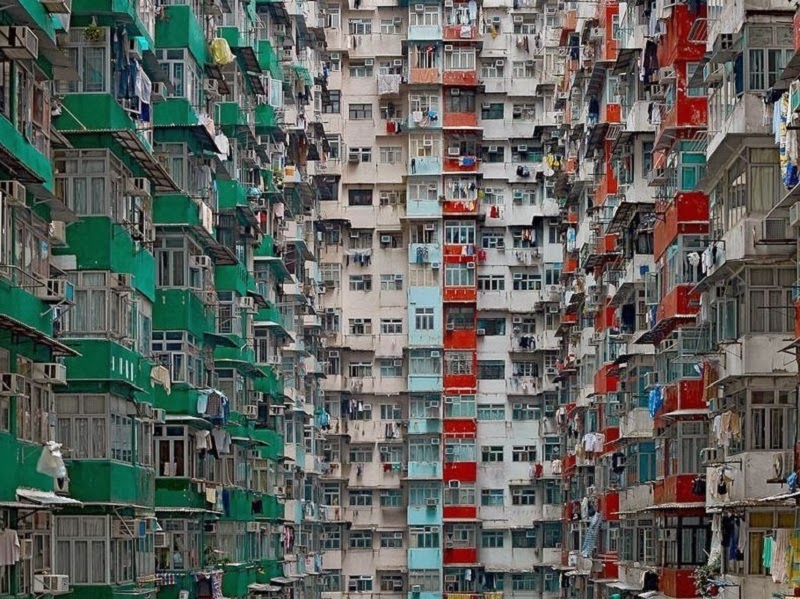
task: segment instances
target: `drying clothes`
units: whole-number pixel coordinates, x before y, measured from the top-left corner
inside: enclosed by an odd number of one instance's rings
[[[167,395],[171,395],[171,377],[169,369],[162,365],[159,365],[152,368],[150,376],[152,385],[157,384],[163,387]]]
[[[784,584],[787,574],[787,560],[789,556],[789,529],[778,529],[775,535],[772,550],[772,564],[771,571],[773,582],[780,584]]]
[[[597,545],[597,541],[602,523],[602,519],[599,513],[595,513],[586,531],[583,544],[581,550],[582,557],[589,558],[594,551]]]
[[[55,479],[67,479],[67,471],[61,450],[62,445],[49,440],[44,446],[40,455],[36,468],[37,472],[51,477]]]
[[[10,566],[16,564],[20,559],[20,544],[17,531],[13,529],[8,528],[0,532],[0,566]]]
[[[210,448],[210,432],[206,430],[199,430],[194,433],[195,441],[195,446],[196,450],[200,452],[204,452]]]
[[[217,450],[220,455],[229,454],[231,447],[231,437],[229,432],[222,428],[216,428],[212,430],[211,435]]]
[[[217,501],[217,492],[216,487],[211,486],[207,486],[205,490],[205,498],[206,502],[210,504],[215,506]]]
[[[771,569],[772,565],[773,557],[773,540],[771,536],[766,536],[763,541],[762,556],[762,563],[763,567],[767,569]]]

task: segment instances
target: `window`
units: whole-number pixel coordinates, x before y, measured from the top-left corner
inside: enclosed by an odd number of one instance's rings
[[[348,204],[351,206],[371,206],[373,203],[373,189],[348,189]]]
[[[445,53],[445,58],[446,68],[452,70],[475,70],[476,66],[476,54],[474,48],[455,46],[452,51]]]
[[[434,308],[430,307],[424,307],[422,308],[415,308],[415,330],[434,330]]]
[[[349,319],[349,331],[351,335],[372,335],[372,321],[369,319]]]
[[[395,19],[381,19],[380,22],[381,34],[396,35],[400,34],[401,30],[402,22]]]
[[[125,399],[111,395],[97,394],[84,394],[80,395],[58,395],[57,439],[69,450],[70,457],[77,459],[109,459],[131,463],[133,452],[132,441],[134,420],[128,415],[129,405]],[[27,428],[23,422],[23,427],[18,427],[18,435],[22,438],[29,438],[25,433]],[[182,453],[177,459],[184,465],[186,457]],[[35,409],[42,409],[47,406],[40,406]],[[28,409],[34,409],[32,404]]]
[[[380,377],[403,377],[403,362],[399,359],[380,359]]]
[[[410,548],[417,548],[440,549],[440,529],[436,526],[425,526],[423,527],[409,527]]]
[[[512,274],[513,286],[513,290],[520,291],[528,291],[541,290],[541,279],[540,274],[523,272],[517,272]]]
[[[368,35],[372,33],[372,21],[369,19],[365,19],[350,19],[348,22],[348,30],[351,35]]]
[[[506,378],[505,373],[505,362],[501,360],[478,360],[478,380],[502,380]]]
[[[196,549],[201,543],[201,526],[199,522],[194,520],[171,519],[169,520],[161,520],[159,523],[163,530],[169,535],[170,541],[169,547],[156,549],[156,569],[160,571],[167,570],[190,570],[200,568],[200,554]],[[117,555],[121,555],[118,550]]]
[[[372,376],[372,362],[351,362],[349,366],[349,372],[351,377],[360,378],[368,378]]]
[[[518,487],[513,489],[511,493],[512,499],[512,505],[519,505],[531,506],[536,504],[535,491],[534,487]]]
[[[710,544],[711,536],[710,526],[704,517],[670,517],[662,519],[660,529],[667,530],[673,532],[662,542],[664,559],[675,566],[692,565],[697,565],[706,563]],[[750,551],[754,544],[748,544]],[[759,564],[760,560],[761,553],[759,553]]]
[[[370,576],[350,576],[348,582],[348,592],[371,592],[373,588],[373,578]],[[366,548],[371,548],[372,544],[370,537],[369,547]],[[351,543],[351,548],[355,548],[352,545]],[[358,548],[363,548],[365,547],[355,547]],[[351,533],[352,536],[355,533]]]
[[[372,119],[372,104],[366,103],[354,103],[349,105],[349,118],[352,120],[368,120]]]
[[[478,277],[478,291],[505,291],[505,279],[503,275],[482,275]]]
[[[506,329],[506,318],[479,318],[477,324],[478,329],[483,331],[485,336],[501,336],[505,335]]]
[[[777,79],[793,53],[791,50],[783,49],[767,49],[759,48],[757,49],[749,49],[747,53],[748,63],[747,67],[749,72],[748,85],[748,91],[763,91],[774,85]]]
[[[444,397],[445,411],[445,417],[454,418],[472,418],[476,417],[475,395],[450,395]]]
[[[512,574],[512,591],[533,591],[537,589],[535,574],[529,573],[518,573],[516,574]],[[514,537],[512,532],[512,542]],[[523,547],[526,545],[518,545]]]
[[[320,587],[323,592],[333,592],[338,593],[342,591],[342,575],[341,570],[331,570],[327,571],[323,571],[321,575]]]
[[[525,61],[513,61],[512,66],[512,79],[531,78],[535,76],[534,60],[527,60]]]
[[[327,137],[329,145],[329,149],[328,160],[341,160],[341,137],[337,135],[331,135]],[[336,194],[328,194],[330,195],[321,197],[321,200],[328,200],[326,199],[335,200],[336,198]],[[338,186],[334,188],[338,191]]]
[[[441,352],[437,350],[429,350],[424,349],[420,350],[410,350],[410,375],[441,375]]]
[[[402,410],[400,404],[380,404],[380,420],[402,420]]]
[[[490,103],[488,104],[483,104],[481,110],[481,118],[487,120],[502,120],[504,117],[504,103]],[[500,148],[500,154],[504,150],[504,148]]]
[[[403,328],[402,319],[381,319],[381,334],[392,335],[402,334]]]
[[[440,7],[436,5],[424,5],[424,8],[422,12],[413,11],[410,16],[409,26],[435,26],[439,25],[441,20]]]
[[[385,489],[380,491],[380,507],[404,507],[402,490],[398,489]]]
[[[445,354],[445,374],[450,375],[468,375],[473,373],[473,353],[468,351],[447,351]]]
[[[433,592],[438,593],[441,589],[440,576],[438,571],[434,570],[410,570],[408,574],[408,581],[409,587],[419,586],[422,593],[423,592]]]
[[[468,264],[454,263],[447,263],[445,266],[445,285],[449,287],[473,287],[475,284],[475,268],[468,268]]]
[[[560,482],[555,480],[545,480],[545,488],[544,503],[549,504],[561,504],[563,501],[563,496]]]
[[[107,584],[107,570],[110,553],[108,530],[108,519],[104,516],[55,516],[55,573],[70,576],[70,584]]]
[[[372,490],[351,490],[349,493],[349,506],[372,506],[373,502]]]
[[[748,575],[763,576],[767,574],[763,564],[762,556],[765,537],[774,533],[775,529],[795,529],[792,513],[787,511],[753,511],[747,514],[748,524],[748,535],[745,558],[748,562]]]
[[[92,337],[110,337],[115,338],[134,337],[131,320],[131,302],[129,294],[115,288],[110,281],[111,273],[82,271],[70,274],[69,278],[74,286],[74,305],[70,310],[65,312],[64,327],[64,334],[73,336]],[[183,277],[183,262],[175,265]],[[181,260],[186,255],[181,252],[179,255]]]
[[[536,446],[529,445],[527,446],[514,446],[512,449],[512,462],[535,462],[537,458],[537,451]]]
[[[373,445],[351,445],[349,453],[350,463],[369,463],[373,461]]]
[[[363,61],[350,61],[349,72],[350,77],[355,78],[369,78],[373,77],[373,66],[367,64]]]
[[[476,491],[474,483],[459,482],[446,483],[444,491],[444,506],[476,506]]]
[[[512,416],[512,420],[517,421],[526,421],[539,420],[541,417],[541,409],[530,403],[516,403],[513,405]]]
[[[450,463],[457,462],[472,462],[476,461],[476,447],[474,438],[445,438],[445,461]]]
[[[483,421],[501,421],[505,420],[505,406],[502,404],[486,404],[486,405],[477,405],[477,419]]]
[[[402,574],[380,574],[380,588],[382,592],[393,593],[400,593],[404,590],[403,578]],[[402,547],[402,532],[398,532],[392,533],[381,533],[382,545],[384,548],[383,541],[384,534],[392,539],[385,547]],[[390,537],[390,535],[395,535],[394,537]]]
[[[431,438],[426,438],[418,439],[414,438],[414,440],[409,441],[409,461],[414,462],[436,462],[440,461],[439,439],[432,440]]]
[[[475,110],[475,94],[462,90],[458,95],[448,94],[445,97],[445,110],[449,113],[469,113],[474,114]]]
[[[503,462],[503,446],[482,446],[481,451],[481,461],[488,463],[498,463]]]
[[[320,272],[323,285],[333,288],[338,288],[340,284],[341,266],[339,263],[320,263]]]
[[[793,305],[792,288],[794,275],[792,269],[752,268],[749,272],[750,287],[748,291],[749,327],[751,333],[784,333],[794,331],[794,312],[786,307]]]
[[[349,289],[352,291],[363,291],[367,292],[372,290],[372,279],[371,275],[351,275],[349,279]]]
[[[491,60],[483,60],[481,63],[481,79],[492,78],[503,78],[505,70],[505,61],[501,59],[499,60]],[[502,115],[502,108],[500,110]],[[499,105],[502,107],[502,103]],[[502,116],[498,117],[502,119]]]
[[[337,550],[341,549],[341,528],[337,525],[330,526],[325,526],[322,535],[321,541],[323,549],[333,550]]]
[[[380,147],[380,162],[386,164],[397,164],[402,162],[402,148],[399,146]]]
[[[322,105],[323,113],[328,114],[339,114],[341,110],[341,90],[330,90],[326,98],[323,94],[323,101]]]
[[[503,506],[504,500],[504,493],[503,489],[482,489],[481,494],[481,505],[485,507],[490,506]]]
[[[474,222],[466,221],[445,221],[445,243],[456,245],[475,244],[475,226]]]
[[[536,529],[516,529],[511,532],[512,538],[512,548],[534,548],[537,546],[536,541]]]
[[[504,531],[490,531],[484,530],[481,534],[481,548],[502,548],[504,544]]]

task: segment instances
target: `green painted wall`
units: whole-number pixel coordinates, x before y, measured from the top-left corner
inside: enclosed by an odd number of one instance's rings
[[[207,307],[194,292],[188,289],[157,289],[153,309],[153,330],[184,330],[192,332],[195,336],[201,339],[205,333],[215,331],[216,316],[213,310]]]
[[[200,23],[189,5],[172,5],[165,6],[164,17],[156,21],[155,36],[156,47],[160,49],[173,48],[188,48],[202,69],[206,64],[208,55],[204,32]]]
[[[70,480],[70,495],[83,502],[106,502],[150,506],[154,505],[155,491],[155,473],[153,469],[105,460],[69,460],[68,465]]]
[[[18,440],[14,435],[7,433],[0,433],[0,454],[3,458],[5,463],[0,481],[0,501],[16,501],[16,491],[17,487],[35,488],[45,490],[53,490],[54,482],[51,477],[36,473],[36,466],[42,451],[41,445]]]

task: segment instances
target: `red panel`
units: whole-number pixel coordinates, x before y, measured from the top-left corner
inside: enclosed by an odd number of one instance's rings
[[[613,364],[609,363],[601,367],[594,375],[594,392],[600,394],[612,393],[617,391],[619,384],[619,376],[618,378],[619,367]]]
[[[702,6],[697,13],[692,13],[686,4],[678,4],[673,5],[671,17],[666,21],[666,32],[657,50],[658,64],[662,66],[673,65],[679,61],[687,61],[691,62],[700,61],[705,52],[705,35],[699,35],[701,39],[697,39],[696,33],[703,33],[703,30],[696,30],[693,41],[689,41],[689,33],[697,18],[706,18],[706,7]]]
[[[657,310],[656,323],[666,319],[673,319],[679,317],[690,317],[697,314],[699,308],[700,294],[696,293],[692,293],[693,284],[686,284],[682,285],[678,285],[664,296],[658,306]]]
[[[620,436],[620,431],[619,427],[615,426],[604,427],[603,431],[605,436],[605,450],[610,452],[613,448],[612,446],[619,440]]]
[[[443,28],[443,41],[454,41],[474,39],[477,37],[477,28],[474,26],[465,26],[455,25],[457,26],[448,25]]]
[[[444,216],[451,215],[461,216],[468,215],[477,215],[478,211],[478,200],[445,200],[442,205],[442,212]],[[457,165],[456,168],[445,167],[449,170],[457,170]],[[458,159],[446,159],[446,163],[451,160],[455,160],[457,162]],[[471,170],[477,170],[477,165],[476,167]]]
[[[690,568],[663,568],[659,580],[660,591],[668,597],[679,599],[687,599],[697,596],[697,591],[695,586],[694,571]]]
[[[706,98],[688,97],[680,91],[677,94],[675,103],[670,110],[665,113],[657,130],[657,139],[663,132],[683,128],[701,128],[706,126],[708,117],[708,107]]]
[[[445,112],[443,116],[443,127],[478,127],[478,118],[477,113],[472,112],[466,113],[461,113]]]
[[[443,384],[445,388],[459,388],[461,389],[468,388],[472,389],[477,387],[477,360],[475,354],[473,357],[473,374],[455,375],[451,375],[445,374],[443,378]]]
[[[477,518],[477,506],[444,506],[443,511],[443,519],[473,519]]]
[[[616,316],[615,315],[615,307],[608,305],[596,312],[595,319],[595,332],[601,332],[615,325]]]
[[[605,107],[605,122],[612,123],[621,123],[621,105],[616,103],[608,103]]]
[[[477,548],[447,548],[444,550],[443,561],[444,565],[459,564],[477,564]]]
[[[446,330],[444,336],[444,349],[467,350],[477,350],[477,336],[475,328],[472,329],[450,330]]]
[[[464,302],[475,303],[477,300],[477,287],[443,287],[443,302]]]
[[[618,568],[617,553],[610,553],[601,557],[601,570],[593,575],[594,580],[609,580],[618,578]]]
[[[578,261],[577,257],[571,255],[566,257],[566,259],[564,263],[563,272],[567,274],[576,272],[578,267]]]
[[[432,69],[412,68],[409,75],[409,82],[412,84],[432,84],[439,83],[440,79],[440,70],[435,68]]]
[[[478,159],[473,156],[468,157],[461,157],[464,158],[473,158],[472,164],[466,165],[460,163],[461,158],[447,157],[444,160],[444,165],[443,170],[446,172],[478,172]]]
[[[477,422],[473,419],[455,418],[451,419],[445,418],[443,421],[443,431],[445,435],[452,434],[457,434],[462,435],[466,433],[474,436],[477,432]]]
[[[470,71],[445,71],[443,75],[443,85],[466,86],[477,86],[479,82],[477,71],[472,70]]]
[[[693,493],[692,489],[696,474],[681,474],[666,477],[662,480],[656,482],[654,486],[653,505],[659,505],[671,503],[691,503],[705,500],[703,497],[699,497]],[[687,512],[686,515],[691,515],[691,512]],[[699,512],[703,513],[702,508]]]
[[[577,26],[577,11],[573,9],[567,11],[563,14],[559,45],[564,47],[569,39],[569,35],[575,31]]]
[[[477,475],[477,462],[445,462],[443,465],[443,480],[445,481],[456,480],[464,482],[472,482],[476,481]]]
[[[615,521],[619,520],[619,492],[610,492],[602,495],[600,499],[599,511],[600,511],[604,520],[609,521]]]
[[[444,247],[445,262],[450,263],[459,262],[463,262],[463,263],[475,261],[477,250],[474,244],[445,244]],[[466,247],[467,254],[464,254],[464,248]]]

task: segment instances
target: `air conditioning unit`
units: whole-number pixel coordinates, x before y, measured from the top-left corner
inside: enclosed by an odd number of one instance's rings
[[[522,318],[521,316],[514,316],[516,317],[512,317],[512,324],[521,324],[523,319]]]
[[[243,408],[243,414],[245,418],[253,420],[258,418],[258,406],[254,405],[245,405]]]
[[[402,367],[403,365],[403,360],[401,359],[396,359],[398,360],[393,360],[393,366],[398,367]]]
[[[433,145],[433,140],[431,139],[423,139],[422,143],[423,147],[432,147]]]
[[[467,269],[474,269],[475,267],[475,262],[468,262],[466,265]]]
[[[138,197],[151,197],[151,183],[146,177],[133,177],[128,179],[128,184],[127,188],[128,194]]]
[[[486,334],[486,330],[482,328],[480,328],[476,330],[476,335],[479,336],[485,336]]]
[[[171,549],[171,535],[166,532],[154,532],[154,548],[164,548]]]
[[[438,350],[432,350],[430,353],[430,357],[432,357],[437,358],[441,356],[441,352]]]
[[[517,152],[520,153],[527,153],[528,151],[528,146],[526,145],[518,145],[517,148]]]
[[[246,525],[246,531],[249,532],[256,532],[254,533],[260,532],[261,528],[261,526],[259,522],[247,522]]]
[[[219,84],[218,80],[214,79],[206,79],[204,83],[204,89],[207,94],[213,96],[220,96],[219,89]]]
[[[798,202],[789,207],[789,226],[796,228],[800,227],[800,202]]]
[[[488,152],[491,153],[498,153],[499,151],[499,146],[494,145],[490,145],[489,147],[488,145]]]
[[[435,508],[438,504],[437,500],[434,498],[427,498],[426,503],[427,507],[431,508]]]
[[[249,296],[244,296],[239,299],[239,307],[244,310],[249,311],[255,311],[255,299]]]
[[[34,574],[32,586],[34,594],[62,594],[70,592],[69,581],[69,576],[65,575],[43,574]]]
[[[437,437],[433,437],[432,439],[431,437],[430,444],[433,445],[440,445],[440,439]]]
[[[436,230],[436,225],[431,223],[432,224],[425,224],[423,228],[425,230],[423,231],[427,231],[431,232]]]
[[[132,289],[133,285],[133,275],[126,273],[119,273],[116,275],[117,283],[116,287],[120,289]]]
[[[41,285],[36,287],[36,296],[43,301],[49,303],[73,302],[74,298],[74,288],[72,283],[64,279],[48,279]]]
[[[365,59],[364,61],[364,65],[367,66],[373,66],[374,64],[374,59]]]
[[[773,241],[781,242],[790,240],[792,236],[788,220],[784,218],[766,218],[762,223],[762,236],[761,240],[766,242]]]
[[[524,21],[523,17],[520,15],[515,15],[517,16],[513,16],[513,23],[518,24],[522,24]]]
[[[454,146],[448,148],[448,155],[451,156],[460,156],[461,154],[460,147],[456,146]]]
[[[659,79],[663,81],[664,80],[672,80],[676,79],[676,70],[674,66],[667,66],[659,68]]]
[[[393,241],[391,235],[381,235],[380,240],[381,244],[389,244]]]
[[[454,46],[450,44],[448,44],[444,46],[444,51],[447,52],[451,52],[454,50]]]
[[[645,389],[650,389],[655,387],[658,383],[658,372],[647,372],[644,377],[645,383]]]
[[[0,374],[0,396],[4,396],[25,395],[25,391],[26,381],[25,377],[19,374],[3,373],[5,374]]]
[[[29,539],[19,539],[20,544],[19,553],[21,560],[28,560],[33,558],[33,539],[27,538]]]
[[[0,28],[0,51],[6,57],[10,59],[23,60],[36,60],[38,57],[38,38],[30,28],[17,26],[5,26]]]
[[[194,268],[205,269],[210,269],[212,266],[212,261],[209,256],[201,255],[194,255],[189,257],[189,261],[190,267]]]
[[[460,481],[456,480],[452,480],[448,482],[448,487],[452,489],[460,488]]]
[[[152,82],[151,102],[154,103],[162,102],[166,100],[168,93],[166,83],[162,82]]]
[[[431,262],[431,267],[433,270],[437,270],[440,269],[440,263],[438,262]]]
[[[153,408],[153,421],[157,423],[161,423],[162,424],[166,422],[166,410],[161,408]]]
[[[460,96],[461,90],[458,88],[451,88],[450,91],[450,95],[453,96]]]
[[[24,185],[17,181],[13,180],[0,181],[0,190],[5,198],[7,205],[11,206],[24,207],[26,204],[26,189]]]
[[[503,67],[505,64],[505,60],[503,59],[499,59],[494,62],[495,67]]]
[[[422,589],[421,585],[412,585],[411,588],[411,593],[417,595],[421,594],[421,589]]]
[[[708,447],[700,450],[701,464],[705,466],[708,466],[715,463],[719,461],[721,457],[721,450],[716,447]]]
[[[350,151],[348,154],[348,162],[352,163],[356,163],[360,162],[361,158],[361,156],[360,151]]]
[[[414,11],[417,12],[423,12],[424,10],[424,4],[415,4],[414,7]]]
[[[67,373],[65,364],[55,363],[34,363],[33,368],[33,380],[37,382],[47,383],[61,385],[67,385]]]

